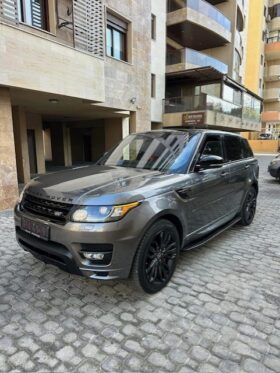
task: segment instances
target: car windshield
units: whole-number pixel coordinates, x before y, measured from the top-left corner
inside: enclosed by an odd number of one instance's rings
[[[191,161],[192,155],[200,137],[199,133],[179,132],[153,132],[155,133],[135,134],[131,135],[126,138],[117,146],[104,156],[98,163],[103,165],[145,169],[152,170],[167,171],[175,173],[184,173]]]

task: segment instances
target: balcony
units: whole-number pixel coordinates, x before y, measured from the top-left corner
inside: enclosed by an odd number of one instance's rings
[[[250,107],[245,104],[243,106],[234,104],[217,97],[206,94],[200,94],[200,95],[181,97],[169,98],[164,101],[165,114],[164,117],[164,127],[184,126],[188,124],[184,119],[187,114],[193,116],[200,116],[200,123],[199,128],[216,128],[232,130],[248,130],[255,131],[259,130],[261,126],[260,117],[260,102],[256,100]]]
[[[269,88],[264,90],[264,101],[267,102],[279,102],[280,100],[280,88]]]
[[[265,47],[265,54],[266,60],[270,60],[279,59],[280,57],[280,35],[277,36],[268,38],[267,43]]]
[[[170,74],[195,68],[200,67],[212,67],[223,74],[228,74],[228,66],[219,60],[207,55],[189,48],[185,48],[180,50],[168,51],[167,54],[167,64],[166,73]]]
[[[280,122],[280,112],[278,111],[264,111],[262,114],[262,122]]]
[[[231,42],[231,23],[229,19],[214,6],[203,0],[168,0],[168,7],[167,24],[168,28],[167,32],[169,37],[185,47],[191,48],[196,50],[200,50],[218,47]]]
[[[280,65],[269,65],[271,66],[267,66],[265,70],[265,81],[279,81],[280,77]]]

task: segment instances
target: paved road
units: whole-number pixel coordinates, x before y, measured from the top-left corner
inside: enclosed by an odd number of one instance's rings
[[[54,267],[44,265],[20,249],[15,241],[11,213],[0,214],[0,371],[63,372],[159,372],[238,372],[257,373],[280,372],[280,232],[279,228],[280,206],[280,184],[269,177],[266,171],[267,164],[271,157],[260,157],[261,171],[258,212],[254,224],[247,228],[235,227],[202,248],[183,254],[173,280],[167,288],[155,296],[142,296],[134,293],[125,282],[94,282],[64,273]]]

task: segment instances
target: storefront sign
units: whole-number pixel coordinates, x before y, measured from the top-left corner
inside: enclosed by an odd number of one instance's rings
[[[205,123],[205,112],[194,112],[190,113],[187,113],[183,114],[183,119],[182,117],[183,125],[191,126],[195,126],[202,125]]]

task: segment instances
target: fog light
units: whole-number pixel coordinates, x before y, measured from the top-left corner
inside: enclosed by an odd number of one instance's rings
[[[83,252],[83,254],[86,259],[93,260],[103,260],[104,258],[104,254],[102,253],[97,253],[87,252]]]

